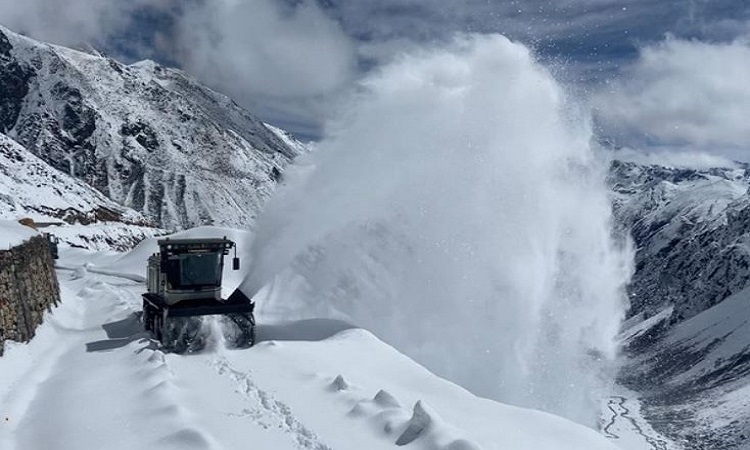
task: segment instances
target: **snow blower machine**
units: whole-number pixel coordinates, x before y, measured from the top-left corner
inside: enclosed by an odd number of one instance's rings
[[[254,303],[238,289],[226,299],[221,298],[222,275],[225,257],[234,247],[233,270],[240,270],[234,242],[225,238],[183,239],[167,239],[158,240],[160,251],[148,258],[147,293],[143,294],[143,310],[142,319],[146,330],[151,332],[167,351],[181,353],[203,349],[210,332],[203,324],[202,316],[220,315],[219,323],[226,342],[229,346],[242,348],[253,346],[255,339]]]

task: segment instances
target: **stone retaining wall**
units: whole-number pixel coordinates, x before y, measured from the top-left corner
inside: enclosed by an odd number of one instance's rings
[[[5,340],[26,342],[34,336],[36,328],[42,321],[44,313],[60,302],[59,287],[48,243],[44,236],[37,236],[9,250],[0,250],[0,355],[2,355]]]

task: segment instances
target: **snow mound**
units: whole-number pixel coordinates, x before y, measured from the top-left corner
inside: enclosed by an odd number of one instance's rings
[[[248,355],[227,351],[224,356],[236,370],[252,375],[256,383],[268,384],[277,395],[287,392],[286,404],[316,430],[317,436],[333,448],[350,448],[352,440],[362,442],[374,440],[367,448],[390,448],[401,445],[425,449],[488,449],[515,448],[519,449],[614,448],[593,431],[549,414],[506,405],[477,397],[460,387],[437,377],[365,330],[351,328],[322,341],[262,342]],[[287,385],[289,381],[301,379],[317,384],[318,388],[305,393]],[[265,367],[280,364],[285,370],[271,374]],[[320,413],[324,406],[332,409],[326,414]]]

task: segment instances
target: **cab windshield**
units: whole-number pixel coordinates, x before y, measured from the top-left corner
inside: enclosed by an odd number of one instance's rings
[[[173,288],[196,288],[206,286],[216,286],[220,285],[220,265],[221,255],[217,252],[209,253],[182,254],[170,259],[170,269],[168,275],[168,280]]]

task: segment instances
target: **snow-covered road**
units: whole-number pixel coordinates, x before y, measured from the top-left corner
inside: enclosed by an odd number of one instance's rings
[[[175,449],[393,449],[399,444],[418,449],[612,449],[616,447],[594,431],[548,414],[509,406],[476,397],[459,387],[439,378],[368,333],[338,321],[315,320],[259,326],[259,343],[251,349],[230,350],[216,339],[202,353],[187,355],[164,354],[142,329],[138,319],[143,285],[129,276],[82,268],[84,259],[108,270],[105,256],[64,260],[59,271],[63,303],[48,316],[30,344],[9,343],[0,362],[0,450]],[[210,319],[206,326],[219,326]]]
[[[59,270],[65,304],[51,315],[30,346],[12,344],[1,375],[3,426],[0,441],[1,449],[80,449],[95,448],[118,449],[152,448],[199,449],[244,448],[250,443],[256,448],[329,448],[289,412],[289,407],[255,385],[249,371],[244,372],[233,367],[231,351],[214,349],[203,354],[186,356],[164,355],[142,330],[136,313],[143,285],[127,278],[80,270]]]

